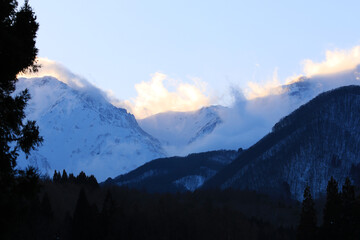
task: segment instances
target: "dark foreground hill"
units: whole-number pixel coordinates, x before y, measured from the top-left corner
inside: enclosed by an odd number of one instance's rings
[[[191,154],[185,157],[178,157],[162,158],[151,161],[136,169],[126,174],[117,177],[113,179],[110,178],[103,184],[110,185],[114,184],[120,186],[125,186],[142,190],[146,190],[149,192],[174,192],[193,191],[203,185],[203,183],[213,176],[240,155],[242,151],[229,151],[221,150],[201,153]]]
[[[360,154],[360,86],[346,86],[321,94],[289,115],[278,122],[273,128],[271,132],[254,145],[245,151],[235,160],[221,170],[213,177],[204,184],[204,188],[221,188],[248,189],[270,194],[302,199],[302,195],[306,185],[310,185],[314,198],[318,197],[326,191],[327,182],[332,175],[341,185],[348,175],[357,184],[359,178]]]

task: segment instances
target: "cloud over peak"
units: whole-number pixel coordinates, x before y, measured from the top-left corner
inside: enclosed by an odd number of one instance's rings
[[[156,72],[152,77],[150,81],[140,83],[135,85],[135,88],[137,92],[137,97],[130,101],[126,101],[126,105],[130,108],[131,112],[139,118],[142,118],[159,113],[169,111],[193,111],[210,104],[210,98],[206,94],[206,83],[194,77],[191,83],[177,82],[162,73]],[[173,90],[170,90],[172,86]]]
[[[193,111],[205,106],[218,103],[207,92],[207,83],[198,78],[190,78],[186,81],[176,80],[163,73],[157,72],[151,75],[151,79],[139,83],[134,86],[138,95],[133,98],[126,100],[119,99],[111,90],[100,89],[82,77],[73,73],[65,67],[59,63],[45,58],[38,58],[38,62],[42,66],[38,73],[32,73],[20,74],[19,77],[33,77],[52,76],[76,89],[86,91],[91,90],[95,90],[101,94],[106,99],[116,106],[125,108],[132,113],[138,118],[144,118],[159,113],[169,111]],[[360,64],[360,45],[350,49],[342,50],[337,49],[326,51],[324,60],[319,62],[307,59],[302,62],[303,66],[303,74],[291,76],[284,80],[279,80],[277,72],[277,68],[274,70],[272,78],[267,81],[263,81],[259,82],[249,81],[246,87],[241,90],[241,95],[245,97],[243,100],[250,100],[263,97],[282,94],[286,89],[281,86],[286,85],[299,81],[302,76],[312,78],[321,75],[328,75],[354,69]]]
[[[138,118],[144,118],[148,116],[162,112],[171,111],[193,111],[210,104],[210,98],[206,93],[206,83],[198,78],[191,78],[189,82],[176,81],[163,73],[157,72],[151,75],[150,81],[144,81],[134,85],[138,96],[129,100],[119,100],[112,91],[99,88],[82,77],[73,73],[63,65],[55,61],[44,58],[38,58],[38,63],[42,66],[37,73],[22,73],[17,76],[28,78],[37,77],[52,76],[65,83],[71,87],[78,90],[92,92],[96,92],[117,107],[121,107],[125,108],[132,113]]]
[[[37,58],[37,62],[41,67],[38,72],[31,72],[21,73],[17,76],[19,77],[23,77],[27,78],[38,77],[51,76],[68,85],[73,88],[78,89],[80,89],[86,87],[90,87],[93,85],[90,83],[84,78],[80,76],[73,73],[68,69],[60,63],[46,58]]]
[[[247,83],[247,87],[245,91],[245,95],[247,99],[251,100],[252,99],[264,97],[270,95],[275,95],[282,94],[284,89],[280,88],[281,84],[278,78],[278,69],[276,68],[273,73],[272,79],[269,81],[261,83],[253,82],[251,81]]]
[[[326,51],[325,56],[325,60],[321,62],[315,62],[309,59],[303,61],[304,69],[304,73],[307,77],[311,77],[317,75],[333,74],[344,71],[353,69],[360,64],[360,46],[356,46],[351,49],[347,50],[342,50],[338,49]]]
[[[247,100],[264,97],[271,95],[278,95],[284,93],[284,88],[280,87],[283,85],[288,85],[300,81],[305,77],[308,78],[312,78],[325,75],[330,75],[339,73],[355,69],[360,63],[360,44],[350,49],[339,49],[327,50],[325,53],[325,57],[324,61],[316,62],[310,59],[303,60],[301,64],[303,65],[303,73],[290,76],[283,81],[279,81],[277,73],[277,68],[275,68],[272,79],[264,82],[257,82],[249,81],[246,88],[244,90],[244,94]]]

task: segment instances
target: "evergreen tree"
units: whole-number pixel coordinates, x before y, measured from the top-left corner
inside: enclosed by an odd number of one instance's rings
[[[15,189],[17,196],[21,196],[30,201],[36,198],[40,190],[40,186],[39,181],[40,177],[36,169],[35,168],[30,166],[31,167],[27,167],[25,171],[21,170],[20,170],[16,179],[16,185]]]
[[[76,179],[73,173],[69,173],[68,179],[69,181],[69,183],[75,183],[76,181]]]
[[[358,195],[355,199],[354,205],[354,209],[353,214],[354,218],[353,222],[354,226],[354,239],[360,239],[360,195]]]
[[[346,178],[345,182],[342,188],[342,192],[341,195],[343,204],[342,209],[342,228],[343,236],[342,234],[343,239],[354,239],[355,229],[355,217],[356,219],[355,212],[355,191],[354,187],[351,183],[350,179]]]
[[[68,176],[66,171],[65,170],[64,168],[61,179],[62,184],[63,183],[67,183],[68,181]]]
[[[96,226],[96,217],[97,211],[96,206],[91,206],[88,201],[85,193],[84,188],[81,188],[79,196],[74,213],[73,219],[72,230],[72,239],[97,239],[96,234],[97,227]]]
[[[102,214],[106,216],[109,216],[113,214],[115,210],[115,205],[111,192],[108,190],[106,194],[106,196],[104,200],[102,210]]]
[[[86,196],[85,192],[83,188],[81,188],[74,213],[73,218],[72,231],[72,235],[73,239],[87,239],[88,237],[87,233],[89,232],[87,229],[89,225],[90,216],[91,208]]]
[[[91,176],[87,178],[87,184],[92,187],[97,188],[95,187],[99,187],[98,183],[94,175],[91,175]]]
[[[8,186],[15,174],[16,159],[18,155],[18,151],[21,150],[27,154],[34,148],[40,144],[42,139],[39,135],[38,127],[36,126],[34,121],[28,121],[24,124],[25,115],[24,111],[26,104],[30,97],[27,90],[22,91],[19,95],[13,96],[17,79],[16,75],[20,72],[26,71],[28,69],[36,70],[35,58],[38,50],[35,46],[36,33],[38,29],[38,24],[35,16],[27,0],[21,9],[17,10],[17,0],[2,0],[0,3],[0,120],[0,187]]]
[[[328,183],[327,188],[327,193],[326,202],[323,215],[323,220],[322,233],[323,239],[331,240],[332,239],[341,239],[341,227],[342,203],[341,196],[338,190],[338,183],[332,176]]]
[[[0,214],[0,239],[12,238],[10,236],[18,219],[22,217],[17,215],[26,212],[16,210],[24,207],[18,199],[25,197],[21,192],[14,193],[18,183],[26,183],[22,180],[16,180],[18,172],[15,170],[16,162],[20,150],[28,156],[29,152],[41,143],[42,139],[39,135],[39,131],[34,121],[24,121],[25,117],[25,108],[30,96],[27,89],[14,96],[16,77],[19,72],[23,72],[27,70],[36,71],[37,67],[35,60],[38,51],[35,45],[36,34],[38,29],[38,24],[34,13],[26,0],[22,7],[18,9],[18,4],[16,0],[1,0],[0,3]],[[34,172],[29,171],[24,173],[27,177],[28,183],[35,183]],[[34,189],[36,187],[31,185],[30,189]]]
[[[309,186],[307,186],[304,191],[304,198],[302,204],[302,209],[300,218],[300,222],[297,231],[297,240],[308,240],[317,239],[316,237],[317,233],[316,218],[316,214],[314,201],[313,201]]]
[[[67,211],[65,215],[65,217],[62,224],[60,226],[60,230],[58,234],[56,234],[56,238],[54,239],[71,239],[72,230],[73,222],[73,218],[72,218],[70,213]]]
[[[8,222],[11,227],[14,227],[14,232],[11,234],[14,239],[28,239],[35,238],[38,233],[37,229],[39,220],[38,215],[40,203],[37,196],[40,190],[39,175],[34,167],[29,167],[25,170],[19,170],[15,180],[14,188],[11,193],[12,201],[7,207],[11,207],[12,214],[16,215],[15,216],[14,222]],[[6,219],[7,222],[10,219]],[[4,215],[0,215],[2,217]]]
[[[51,220],[53,217],[53,213],[49,197],[47,192],[45,192],[45,193],[42,200],[40,208],[41,213],[47,220]]]
[[[61,180],[61,175],[59,171],[58,173],[55,169],[53,177],[53,182],[55,183],[59,183]]]
[[[37,234],[40,238],[41,239],[51,239],[52,237],[52,233],[54,232],[53,223],[53,213],[49,197],[47,193],[48,192],[45,192],[40,205],[39,210],[37,213],[38,217],[37,230]]]
[[[86,175],[82,170],[77,177],[76,180],[77,184],[86,184],[87,180],[87,176]]]
[[[101,215],[101,222],[100,220],[102,235],[106,238],[112,239],[110,238],[115,238],[116,234],[110,230],[112,230],[111,226],[114,221],[115,223],[115,212],[116,210],[114,201],[111,193],[108,189],[106,196],[104,200]]]

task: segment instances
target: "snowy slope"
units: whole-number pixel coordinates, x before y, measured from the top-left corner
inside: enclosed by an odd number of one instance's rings
[[[20,79],[17,85],[17,91],[28,88],[32,97],[26,110],[27,117],[38,122],[40,133],[44,138],[43,146],[32,152],[29,160],[24,160],[23,156],[19,156],[19,165],[23,167],[30,163],[36,165],[43,172],[52,175],[53,171],[65,169],[76,174],[80,171],[84,171],[88,174],[94,174],[100,181],[110,176],[115,176],[129,171],[148,161],[165,155],[158,141],[139,127],[133,115],[129,114],[125,109],[117,108],[105,100],[96,88],[74,89],[52,77]]]
[[[277,87],[274,91],[269,91],[279,94],[271,94],[264,97],[248,100],[243,97],[239,97],[232,106],[228,107],[217,106],[205,107],[199,110],[191,112],[167,112],[154,115],[138,121],[142,128],[153,136],[160,140],[166,150],[171,154],[184,156],[193,152],[201,152],[213,150],[247,148],[254,144],[264,136],[271,131],[272,126],[282,118],[321,93],[341,86],[352,85],[359,85],[360,70],[360,66],[355,69],[331,75],[314,76],[310,78],[302,77],[291,83]]]
[[[299,103],[303,104],[309,101],[320,93],[334,89],[342,86],[355,85],[359,85],[360,81],[360,65],[354,69],[334,74],[326,75],[314,76],[309,78],[305,77],[300,77],[296,82],[286,85],[280,86],[284,90],[284,94],[292,98],[294,103]]]
[[[170,154],[178,154],[184,156],[193,152],[203,152],[213,150],[247,148],[254,144],[262,137],[271,131],[271,127],[282,118],[320,93],[340,86],[352,84],[359,84],[360,66],[353,70],[331,75],[308,78],[304,77],[291,84],[280,86],[281,94],[237,102],[231,107],[213,106],[190,112],[170,112],[162,113],[140,120],[138,125],[134,117],[123,109],[117,108],[112,105],[93,87],[86,86],[82,89],[78,87],[71,87],[53,78],[29,79],[21,79],[18,84],[18,90],[29,88],[32,98],[26,112],[30,119],[37,120],[42,134],[45,138],[44,146],[32,154],[30,161],[51,174],[54,169],[60,169],[64,168],[75,173],[83,169],[89,174],[94,173],[100,179],[116,176],[129,171],[152,159],[165,156],[163,148]],[[24,166],[29,162],[21,160],[21,165]]]
[[[221,115],[222,115],[226,108],[221,106],[212,106],[208,107],[204,107],[196,111],[188,112],[170,112],[160,113],[138,121],[140,126],[146,131],[161,141],[164,145],[168,145],[180,147],[185,146],[194,142],[211,133],[218,125],[222,123]]]
[[[258,142],[247,150],[238,158],[207,182],[205,187],[212,187],[249,189],[272,194],[286,195],[301,200],[306,185],[310,186],[314,197],[316,198],[325,193],[328,180],[332,176],[342,184],[346,177],[350,177],[359,184],[360,174],[360,86],[346,86],[324,93],[315,98],[278,122],[273,128],[272,132],[264,137]]]

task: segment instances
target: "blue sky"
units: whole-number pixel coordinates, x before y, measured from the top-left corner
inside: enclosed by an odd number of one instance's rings
[[[104,90],[111,90],[117,99],[132,101],[139,95],[134,85],[149,81],[158,73],[165,74],[170,81],[164,84],[167,89],[176,88],[180,82],[193,84],[195,79],[206,85],[206,94],[218,96],[211,103],[221,102],[222,97],[228,95],[230,87],[235,86],[245,89],[249,81],[261,84],[271,80],[275,70],[280,82],[291,76],[303,73],[303,61],[308,58],[315,62],[324,61],[326,50],[349,49],[360,44],[359,17],[360,1],[352,1],[196,1],[162,1],[154,0],[140,1],[132,0],[126,1],[112,0],[102,1],[64,0],[60,1],[48,0],[29,0],[36,14],[40,25],[37,42],[40,57],[44,57],[62,64],[73,72],[82,76]]]

